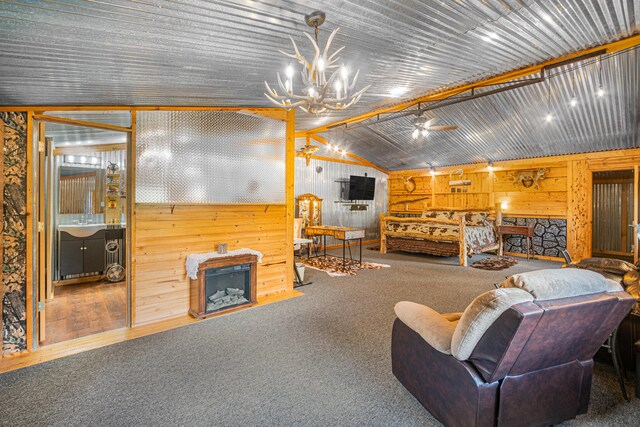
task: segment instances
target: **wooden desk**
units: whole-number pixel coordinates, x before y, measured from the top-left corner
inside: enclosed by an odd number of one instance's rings
[[[526,242],[526,249],[527,259],[531,258],[530,257],[530,251],[532,259],[535,254],[533,246],[534,229],[533,225],[526,226],[498,225],[499,243],[499,255],[502,256],[503,254],[503,245],[504,247],[503,236],[506,235],[519,235],[524,237]]]
[[[361,265],[362,255],[362,240],[365,236],[365,229],[361,228],[344,227],[334,226],[313,226],[305,228],[305,232],[308,237],[316,236],[323,236],[323,248],[325,258],[326,256],[326,237],[329,236],[342,241],[343,259],[343,266],[346,265],[346,258],[345,250],[347,241],[355,240],[359,240],[359,262]],[[349,249],[349,250],[351,254],[351,249]]]

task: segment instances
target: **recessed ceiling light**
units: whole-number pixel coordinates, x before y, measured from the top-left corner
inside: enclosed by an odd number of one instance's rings
[[[578,101],[576,97],[573,97],[570,101],[570,103],[569,103],[571,107],[575,107],[578,103]]]
[[[599,97],[603,97],[605,94],[605,92],[603,88],[601,86],[597,91],[597,96]]]
[[[393,97],[399,97],[403,95],[408,92],[409,89],[407,87],[403,86],[399,86],[392,88],[389,92],[390,96]]]
[[[549,114],[547,114],[545,118],[546,122],[551,122],[553,120],[553,116],[550,112]]]

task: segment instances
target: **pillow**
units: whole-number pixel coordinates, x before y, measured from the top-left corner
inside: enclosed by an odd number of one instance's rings
[[[441,210],[435,211],[437,210],[431,210],[429,211],[424,211],[422,214],[422,218],[446,219],[452,219],[452,213],[451,211]]]
[[[451,348],[452,355],[459,360],[467,360],[484,334],[495,321],[508,309],[514,305],[533,301],[532,295],[520,289],[514,288],[492,290],[484,293],[477,297],[465,310],[460,319],[452,337]]]
[[[489,213],[486,212],[468,212],[465,220],[467,225],[472,226],[484,226],[488,225],[487,218]]]
[[[519,288],[528,292],[537,300],[545,300],[563,298],[602,292],[615,292],[624,290],[619,284],[593,271],[573,268],[566,269],[552,269],[540,270],[513,275],[499,285],[500,288]]]

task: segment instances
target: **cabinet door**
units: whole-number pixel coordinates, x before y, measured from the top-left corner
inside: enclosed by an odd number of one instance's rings
[[[83,267],[83,256],[84,252],[83,247],[84,247],[83,240],[60,240],[60,252],[59,256],[60,260],[60,274],[63,276],[79,274],[84,272]]]
[[[90,240],[84,240],[84,273],[101,272],[105,270],[105,239],[92,239]]]

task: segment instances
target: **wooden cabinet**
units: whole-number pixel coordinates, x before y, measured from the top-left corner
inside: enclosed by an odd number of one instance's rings
[[[64,232],[60,232],[60,236],[58,258],[58,263],[61,277],[72,275],[103,272],[105,269],[105,245],[104,230],[102,230],[89,237],[81,238],[75,237],[68,233]]]

